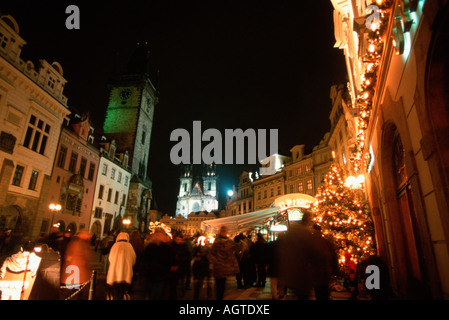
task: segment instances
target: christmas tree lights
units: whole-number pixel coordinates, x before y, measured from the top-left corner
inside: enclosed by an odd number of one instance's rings
[[[321,226],[323,236],[329,239],[336,245],[340,263],[344,263],[345,253],[351,253],[353,262],[358,263],[364,259],[375,253],[374,232],[374,227],[365,203],[360,198],[357,194],[358,190],[352,189],[349,185],[345,184],[345,178],[343,170],[334,162],[325,178],[324,183],[320,188],[316,196],[316,203],[313,209],[313,219],[315,223]]]

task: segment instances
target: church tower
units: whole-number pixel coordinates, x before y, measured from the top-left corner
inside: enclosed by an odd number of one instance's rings
[[[211,165],[183,165],[180,178],[180,186],[176,211],[176,216],[181,215],[186,218],[192,212],[210,212],[218,209],[218,177],[215,163]]]
[[[158,102],[157,90],[149,78],[150,69],[148,44],[139,44],[123,72],[113,76],[109,84],[109,100],[103,127],[104,134],[109,138],[115,140],[118,152],[127,150],[129,154],[129,166],[132,172],[128,203],[124,216],[132,220],[132,226],[143,229],[147,225],[149,207],[150,207],[152,185],[148,175],[149,170],[148,165],[150,148],[150,144],[155,106]]]

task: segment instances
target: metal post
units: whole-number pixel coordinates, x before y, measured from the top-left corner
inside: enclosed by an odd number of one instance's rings
[[[88,300],[94,300],[95,296],[96,286],[96,270],[93,270],[92,273],[90,284],[89,295]]]

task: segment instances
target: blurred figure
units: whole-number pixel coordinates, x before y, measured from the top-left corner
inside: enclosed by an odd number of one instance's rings
[[[173,249],[169,244],[171,239],[162,228],[156,228],[154,232],[151,236],[148,244],[145,249],[143,259],[143,270],[146,281],[146,294],[149,300],[163,300],[168,299],[169,295],[168,291],[169,285],[169,279],[171,268],[174,264],[174,254]]]
[[[100,262],[104,261],[105,265],[105,269],[104,270],[106,274],[107,272],[109,263],[108,258],[109,253],[112,246],[115,242],[115,240],[113,236],[112,231],[107,231],[107,236],[102,239],[100,243],[100,254],[101,252],[100,258]]]
[[[185,295],[185,288],[186,278],[188,274],[190,267],[191,259],[190,250],[188,246],[181,233],[178,233],[174,235],[171,245],[173,249],[174,255],[174,265],[171,272],[170,277],[170,299],[175,300],[178,298],[178,288],[181,284],[181,296]]]
[[[245,239],[244,235],[241,232],[239,235],[235,236],[234,241],[238,245],[237,258],[240,272],[236,275],[237,287],[241,289],[245,288],[248,284],[248,271],[247,273],[248,265],[249,256],[250,258],[249,246]]]
[[[270,277],[272,299],[275,300],[282,299],[285,293],[286,289],[281,286],[279,282],[279,240],[276,240],[269,243],[268,247],[267,270],[267,277]]]
[[[258,232],[257,239],[251,249],[251,254],[254,260],[256,266],[257,274],[257,280],[256,287],[265,287],[266,279],[266,269],[268,261],[267,262],[268,252],[268,245],[262,234]]]
[[[66,248],[65,254],[62,258],[60,279],[61,289],[60,293],[63,300],[69,297],[72,299],[86,300],[88,299],[89,287],[84,287],[90,280],[92,275],[93,267],[93,253],[90,246],[90,234],[86,231],[80,231],[77,235],[72,237]],[[83,289],[79,291],[79,293],[77,289]],[[71,297],[75,292],[75,296]]]
[[[130,298],[129,294],[133,278],[133,268],[136,262],[136,254],[133,247],[129,242],[129,234],[125,232],[122,232],[118,234],[115,244],[111,248],[108,259],[110,264],[107,274],[106,281],[107,285],[111,287],[112,295],[112,300],[129,300]]]
[[[206,241],[205,237],[199,237],[198,244],[194,250],[193,257],[193,264],[192,268],[194,281],[194,300],[198,300],[204,283],[206,280],[206,292],[207,298],[211,298],[211,290],[209,281],[210,273],[210,263],[208,257],[210,247],[204,242]]]
[[[314,285],[313,278],[313,268],[317,265],[318,255],[318,247],[309,227],[309,214],[305,212],[301,223],[291,222],[288,230],[285,235],[279,238],[279,280],[282,286],[292,289],[299,300],[309,299],[311,291]]]
[[[240,272],[237,259],[235,255],[238,249],[237,245],[233,240],[228,238],[226,226],[222,226],[210,250],[209,259],[213,266],[213,274],[215,278],[216,286],[216,300],[223,300],[225,289],[226,278],[229,277],[234,276]]]
[[[338,258],[332,243],[327,239],[323,237],[320,226],[315,224],[313,227],[313,232],[312,234],[318,248],[316,265],[313,269],[314,288],[316,300],[329,300],[330,294],[329,286],[333,276],[337,275],[338,271]]]
[[[358,294],[357,281],[357,268],[356,264],[352,259],[352,254],[346,251],[345,255],[344,268],[344,272],[346,285],[348,288],[351,294],[351,300],[355,300],[356,299]]]
[[[142,264],[144,249],[144,242],[140,233],[138,230],[133,230],[130,235],[129,240],[129,242],[132,246],[136,255],[136,261],[133,268],[133,281],[130,289],[130,293],[132,293],[134,285],[139,277],[142,271]]]

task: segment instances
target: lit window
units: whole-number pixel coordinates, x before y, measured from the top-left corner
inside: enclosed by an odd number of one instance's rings
[[[35,190],[36,188],[36,186],[38,178],[39,172],[33,170],[31,174],[31,176],[29,184],[29,189],[31,190]]]

